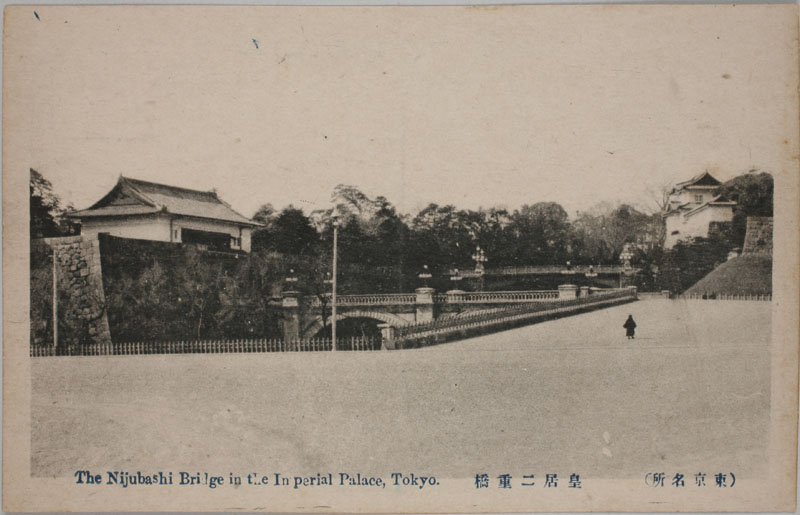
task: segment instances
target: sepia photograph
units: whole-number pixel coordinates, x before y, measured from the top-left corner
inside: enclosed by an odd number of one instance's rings
[[[605,5],[428,7],[6,6],[3,45],[4,507],[5,511],[264,511],[268,512],[793,511],[796,507],[798,313],[798,13],[796,4],[753,5]]]

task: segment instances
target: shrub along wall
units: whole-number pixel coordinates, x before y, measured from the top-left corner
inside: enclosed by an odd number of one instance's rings
[[[99,239],[109,322],[113,341],[168,340],[226,338],[258,338],[279,336],[278,311],[270,303],[271,293],[281,274],[278,266],[268,259],[252,259],[248,254],[210,251],[194,245],[119,238],[101,234]]]
[[[709,238],[695,238],[688,242],[680,241],[671,249],[665,251],[660,264],[659,278],[655,290],[661,290],[667,289],[675,293],[682,293],[717,267],[726,261],[729,253],[733,248],[741,247],[742,241],[730,223],[711,223],[709,229]]]

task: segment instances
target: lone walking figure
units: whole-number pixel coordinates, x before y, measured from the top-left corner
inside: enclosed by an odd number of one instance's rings
[[[628,318],[623,326],[626,330],[626,335],[628,339],[634,339],[636,324],[631,314]]]

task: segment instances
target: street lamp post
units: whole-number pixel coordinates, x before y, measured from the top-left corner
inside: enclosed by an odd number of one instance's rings
[[[56,353],[58,346],[58,296],[57,273],[57,256],[56,245],[53,243],[53,256],[52,279],[52,316],[53,338],[53,349]]]
[[[333,220],[333,251],[332,274],[332,304],[331,308],[332,318],[331,324],[332,346],[332,351],[336,351],[336,332],[337,310],[337,259],[338,231],[339,223],[338,218],[334,217]]]
[[[326,317],[326,308],[330,307],[327,301],[327,296],[322,297],[325,299],[321,304],[321,314],[323,322],[323,327],[327,328],[330,323],[330,316]],[[325,278],[322,283],[332,288],[333,281],[332,277],[331,272],[326,272]]]

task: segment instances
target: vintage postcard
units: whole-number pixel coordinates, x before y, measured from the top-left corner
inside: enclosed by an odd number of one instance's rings
[[[501,512],[572,511],[795,511],[797,458],[798,305],[798,10],[795,4],[752,5],[598,5],[451,7],[6,6],[3,42],[3,509],[9,511]]]

